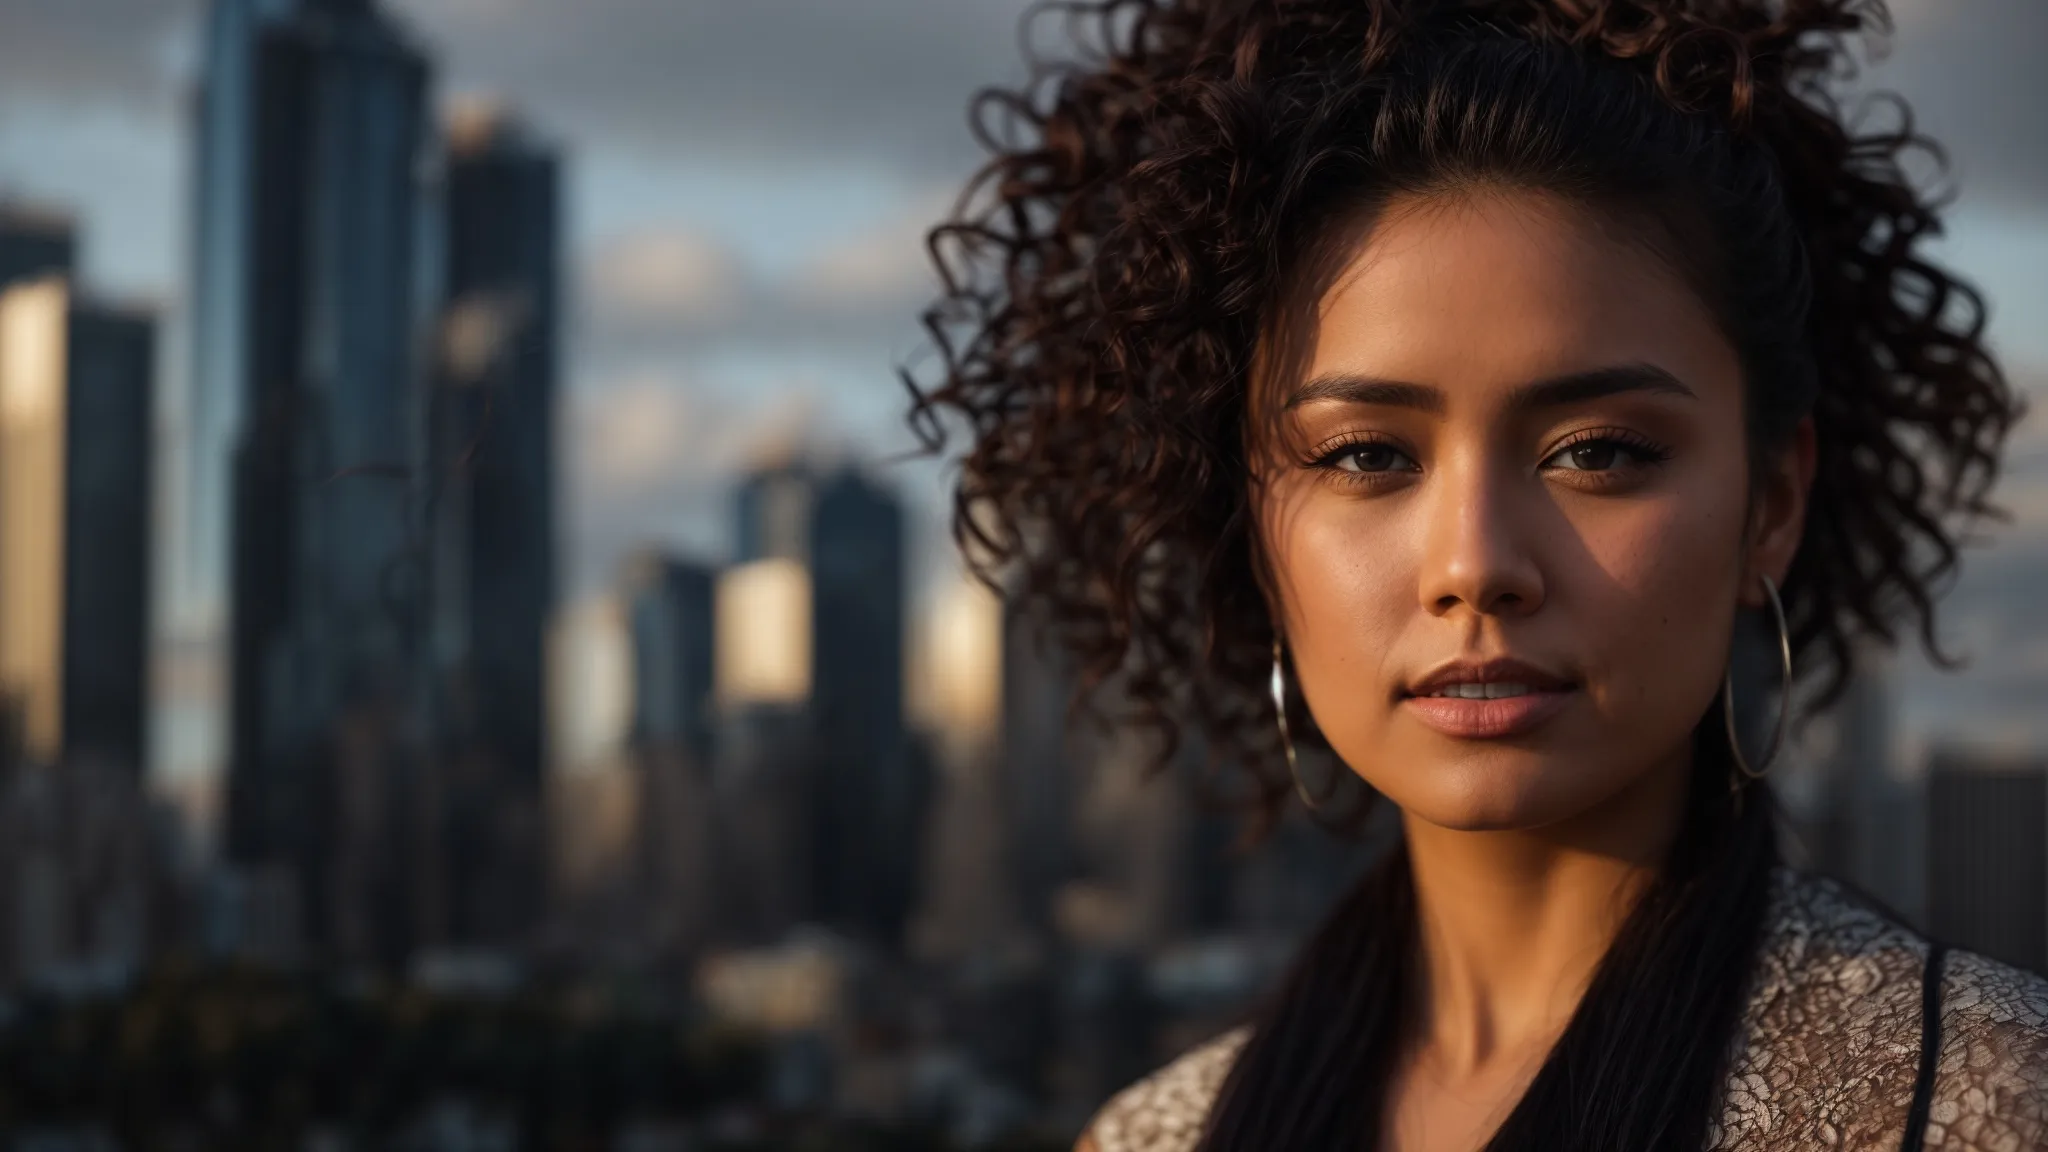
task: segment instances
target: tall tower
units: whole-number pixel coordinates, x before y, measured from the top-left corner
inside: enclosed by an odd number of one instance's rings
[[[1055,894],[1079,870],[1073,824],[1081,786],[1082,739],[1069,727],[1069,704],[1075,680],[1067,658],[1054,647],[1051,637],[1015,605],[1005,605],[1003,619],[1003,741],[999,770],[1005,818],[1005,868],[1024,922],[1037,933],[1051,932]]]
[[[823,850],[832,870],[823,889],[828,909],[887,946],[899,944],[915,901],[929,781],[907,737],[904,700],[905,580],[902,506],[891,495],[848,468],[825,477],[819,487],[812,526],[811,561],[815,594],[813,708],[820,734],[825,799],[831,814],[822,822]]]
[[[849,467],[824,473],[790,463],[757,471],[741,484],[737,504],[741,563],[777,560],[798,564],[809,573],[811,604],[810,678],[806,709],[815,741],[810,839],[812,892],[818,918],[891,947],[899,945],[916,897],[919,856],[930,784],[927,761],[912,748],[906,731],[904,689],[905,597],[902,507],[892,496]]]
[[[448,932],[457,943],[504,945],[524,937],[539,911],[533,900],[544,890],[540,822],[544,778],[545,636],[555,601],[554,443],[559,331],[558,159],[525,129],[492,108],[463,108],[449,124],[437,255],[443,284],[441,349],[431,408],[427,477],[431,499],[438,677],[449,690],[440,736],[445,753],[473,766],[454,801],[477,814],[480,839],[432,837],[443,863],[475,878],[450,887]]]
[[[0,289],[9,284],[49,274],[74,275],[76,263],[75,227],[71,219],[62,213],[20,203],[0,202]]]
[[[711,709],[714,691],[716,576],[709,568],[649,552],[634,558],[627,574],[627,604],[632,640],[633,683],[632,754],[640,785],[634,870],[641,899],[640,919],[653,946],[662,954],[685,954],[711,934],[713,827],[710,798]]]
[[[1934,937],[2028,970],[2048,972],[2048,768],[2036,761],[1973,755],[1961,749],[1938,750],[1931,759],[1925,815],[1928,833],[1926,881],[1929,926]]]
[[[635,689],[631,736],[636,744],[674,745],[704,764],[710,753],[710,713],[714,688],[714,616],[716,575],[709,567],[655,554],[636,556],[628,572],[628,607],[632,636]]]
[[[45,763],[93,759],[138,780],[145,766],[148,671],[153,320],[148,316],[82,301],[60,275],[0,288],[0,695],[17,707],[27,755]]]
[[[191,109],[196,150],[194,166],[190,407],[186,415],[185,540],[174,561],[173,610],[216,642],[225,623],[229,593],[229,532],[232,504],[231,463],[244,400],[249,319],[248,285],[256,105],[255,72],[261,28],[297,7],[295,0],[212,0],[207,17],[203,68]]]
[[[231,708],[227,851],[237,864],[290,870],[312,935],[348,959],[388,959],[404,933],[401,793],[412,643],[420,632],[424,557],[414,523],[417,446],[417,182],[429,72],[425,58],[365,0],[302,0],[295,11],[258,29],[248,79],[246,214],[240,224],[239,305],[228,299],[240,398],[233,469]]]

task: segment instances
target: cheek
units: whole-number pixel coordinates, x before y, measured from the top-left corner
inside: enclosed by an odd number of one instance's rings
[[[1290,649],[1297,664],[1356,678],[1376,671],[1414,608],[1414,571],[1399,519],[1365,503],[1311,500],[1284,524],[1277,546]]]
[[[1557,608],[1578,623],[1595,680],[1589,686],[1611,716],[1627,728],[1641,723],[1662,724],[1670,710],[1695,711],[1714,695],[1725,660],[1739,555],[1740,509],[1734,502],[1710,489],[1586,519],[1577,526],[1589,572],[1560,584]]]

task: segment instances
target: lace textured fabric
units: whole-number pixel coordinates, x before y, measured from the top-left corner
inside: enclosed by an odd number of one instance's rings
[[[1858,1152],[1892,1152],[1900,1147],[1918,1071],[1922,1016],[1922,975],[1929,945],[1924,938],[1882,916],[1830,881],[1782,869],[1776,874],[1754,986],[1730,1055],[1730,1073],[1719,1120],[1711,1125],[1705,1152],[1758,1152],[1813,1148]],[[1948,953],[1941,986],[1941,1040],[1924,1147],[1945,1152],[2037,1152],[2048,1149],[2048,981],[1962,950]],[[1087,1129],[1096,1152],[1192,1152],[1207,1113],[1248,1033],[1240,1027],[1202,1045],[1113,1097]]]

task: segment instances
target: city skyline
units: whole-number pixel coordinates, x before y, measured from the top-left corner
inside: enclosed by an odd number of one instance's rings
[[[952,494],[937,461],[908,463],[900,381],[925,280],[918,240],[971,156],[946,130],[974,82],[1005,79],[1016,0],[762,0],[821,38],[771,30],[753,6],[698,0],[174,0],[145,20],[135,0],[87,0],[34,33],[51,57],[118,39],[151,73],[80,72],[124,100],[176,84],[183,168],[158,207],[184,239],[154,308],[117,302],[151,284],[133,199],[58,179],[10,185],[24,154],[0,43],[0,1031],[17,1081],[0,1108],[50,1143],[222,1145],[243,1130],[313,1145],[503,1146],[551,1139],[658,1148],[870,1130],[877,1146],[1062,1147],[1124,1086],[1244,1019],[1330,920],[1411,817],[1388,802],[1353,824],[1370,792],[1321,741],[1288,742],[1283,763],[1345,799],[1300,805],[1277,783],[1252,805],[1220,749],[1262,756],[1233,732],[1142,725],[1149,665],[1107,674],[1057,646],[1062,613],[972,579],[944,529]],[[2036,422],[2013,442],[2014,536],[1966,569],[1943,634],[1992,658],[1931,688],[1924,660],[1863,651],[1840,706],[1771,760],[1768,808],[1736,806],[1741,830],[1777,820],[1785,863],[1842,879],[1946,942],[2038,970],[2048,959],[2048,716],[2048,620],[2031,592],[2048,576],[2048,434]],[[1984,278],[2017,384],[2047,397],[2048,212],[2028,206],[2048,167],[1986,147],[2034,125],[1993,113],[1959,133],[1964,170],[1980,176],[1944,251]],[[1765,723],[1776,636],[1737,627],[1729,739]],[[1906,31],[1959,43],[1926,0],[1901,0]],[[1963,0],[2044,31],[2048,9]],[[1428,912],[1422,883],[1367,919]],[[1315,973],[1306,994],[1362,1002]],[[1745,830],[1730,859],[1772,859]]]
[[[723,508],[731,485],[765,441],[806,440],[875,460],[911,447],[893,366],[917,347],[913,315],[927,283],[917,239],[974,160],[964,110],[973,86],[1016,76],[1016,2],[957,5],[901,0],[863,20],[806,0],[728,10],[686,5],[656,18],[627,4],[575,31],[577,51],[553,53],[565,32],[544,4],[399,0],[386,6],[438,57],[443,117],[471,95],[491,96],[523,111],[574,160],[564,172],[564,280],[576,302],[565,321],[560,443],[563,601],[609,594],[627,555],[649,543],[715,563],[737,552]],[[197,0],[130,8],[131,0],[85,0],[46,24],[43,54],[77,58],[68,71],[26,58],[0,78],[0,187],[75,210],[90,236],[81,253],[86,282],[119,295],[154,297],[166,304],[159,362],[170,414],[190,412],[190,336],[197,303],[184,291],[195,172],[188,156],[204,22]],[[2048,305],[2048,201],[2038,129],[2009,113],[2042,78],[2014,53],[2044,19],[2038,6],[1995,0],[1944,5],[1898,2],[1896,49],[1873,76],[1907,91],[1923,127],[1953,146],[1962,196],[1941,249],[1984,286],[1993,304],[1993,332],[2017,381],[2034,392],[2048,375],[2048,327],[2026,322]],[[1933,675],[1916,656],[1905,661],[1901,735],[1909,743],[1965,727],[2004,742],[2048,740],[2048,726],[2023,705],[2048,679],[2048,631],[2028,617],[2025,592],[2048,559],[2048,438],[2023,425],[2005,492],[2019,514],[1995,549],[1970,553],[1943,633],[1980,661],[1959,675]],[[923,613],[950,578],[938,466],[923,462],[883,473],[909,503],[913,613]],[[183,547],[189,525],[178,494],[193,466],[182,418],[160,427],[164,547]],[[161,724],[158,767],[178,779],[221,759],[181,713]],[[203,696],[215,690],[176,643],[161,659],[163,681]],[[787,59],[789,68],[733,72],[729,60]],[[166,631],[179,638],[177,612],[163,613]],[[722,83],[733,98],[705,100]]]

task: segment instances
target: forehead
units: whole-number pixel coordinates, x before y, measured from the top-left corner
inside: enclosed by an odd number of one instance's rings
[[[1655,364],[1704,393],[1740,387],[1737,358],[1702,299],[1642,238],[1641,229],[1551,196],[1510,191],[1481,191],[1449,197],[1400,200],[1390,205],[1366,232],[1318,305],[1303,379],[1335,372],[1357,373],[1438,387],[1456,398],[1512,388],[1533,380],[1619,364]]]

